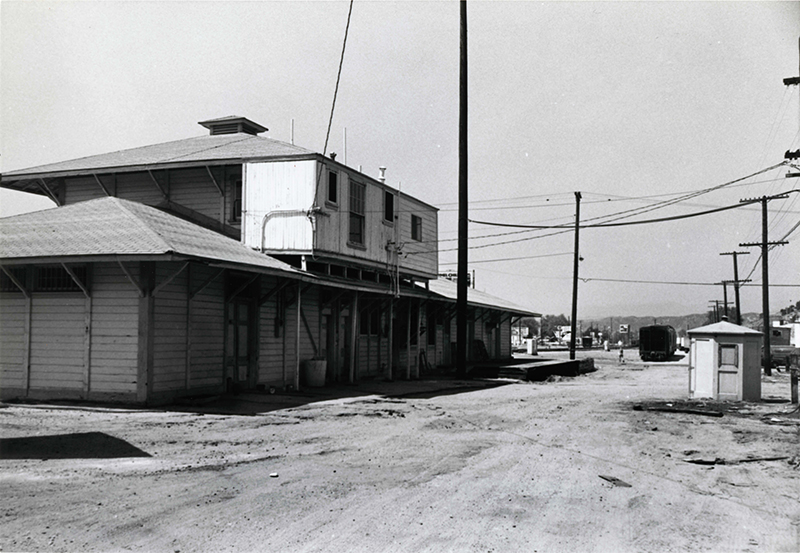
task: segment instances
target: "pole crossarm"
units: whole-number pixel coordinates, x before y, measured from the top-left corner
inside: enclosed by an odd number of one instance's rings
[[[742,247],[763,247],[764,245],[771,246],[775,246],[786,245],[790,242],[786,241],[777,241],[775,242],[770,242],[762,243],[764,242],[748,243],[740,243],[739,246]]]

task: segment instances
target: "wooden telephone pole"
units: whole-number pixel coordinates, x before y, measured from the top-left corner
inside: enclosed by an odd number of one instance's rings
[[[574,245],[573,291],[571,318],[570,358],[570,360],[574,360],[576,355],[577,313],[578,274],[580,257],[579,250],[579,236],[580,208],[581,192],[575,192],[576,204],[576,211]]]
[[[762,205],[762,241],[759,243],[742,243],[738,245],[741,247],[749,247],[760,246],[762,251],[761,261],[762,267],[762,307],[764,350],[764,371],[766,375],[771,376],[771,351],[770,336],[769,313],[769,287],[768,254],[770,246],[776,246],[788,244],[786,241],[768,242],[768,216],[767,205],[770,200],[789,198],[787,194],[781,194],[773,196],[764,196],[759,200]],[[741,202],[752,202],[755,200],[749,199]]]
[[[468,141],[467,126],[468,120],[467,106],[467,7],[466,0],[460,0],[460,69],[459,134],[459,197],[457,277],[457,302],[456,306],[457,316],[457,376],[461,378],[466,377],[467,351],[468,344],[467,329],[468,262]]]
[[[734,252],[724,252],[719,255],[730,255],[733,257],[734,275],[734,281],[733,279],[735,297],[736,317],[736,325],[742,325],[741,315],[740,294],[739,292],[740,283],[745,282],[750,282],[750,280],[739,281],[738,272],[738,264],[737,259],[738,255],[749,255],[750,252],[732,251]]]

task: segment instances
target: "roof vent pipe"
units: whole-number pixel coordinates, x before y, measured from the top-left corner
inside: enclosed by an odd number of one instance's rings
[[[385,183],[386,179],[385,177],[386,167],[382,166],[380,167],[379,168],[379,175],[378,179],[381,183]]]

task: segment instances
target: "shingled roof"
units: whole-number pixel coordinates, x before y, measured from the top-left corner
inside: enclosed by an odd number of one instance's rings
[[[10,181],[34,178],[45,178],[95,173],[112,170],[138,170],[185,164],[216,163],[227,161],[240,162],[247,160],[293,157],[305,157],[318,155],[313,151],[280,141],[245,133],[209,135],[140,147],[7,172],[2,175],[2,181]]]
[[[171,255],[180,258],[192,258],[242,266],[246,270],[257,269],[292,273],[298,276],[304,273],[283,262],[251,249],[237,241],[146,205],[113,197],[107,197],[57,208],[24,214],[0,219],[0,261],[6,263],[72,259],[78,258],[85,259],[110,257],[147,257]]]

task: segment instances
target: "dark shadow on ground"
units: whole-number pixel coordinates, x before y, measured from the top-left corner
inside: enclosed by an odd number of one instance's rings
[[[100,432],[89,432],[58,435],[9,438],[0,438],[0,459],[99,459],[145,457],[151,457],[151,455],[123,440]]]
[[[300,391],[252,391],[209,397],[185,398],[162,408],[168,411],[223,415],[254,416],[279,410],[296,408],[319,402],[364,398],[374,396],[396,399],[410,398],[429,399],[441,396],[467,393],[508,384],[511,382],[486,379],[470,378],[462,379],[439,376],[432,379],[408,380],[410,381],[362,380],[355,384],[330,384],[324,387],[314,388],[304,388]]]

